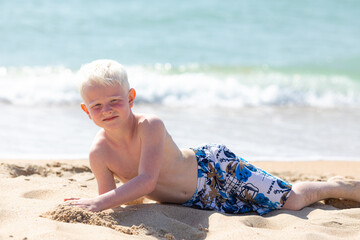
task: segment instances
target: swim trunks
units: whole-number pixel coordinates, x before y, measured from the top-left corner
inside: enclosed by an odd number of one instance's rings
[[[291,189],[291,184],[264,171],[252,165],[242,158],[238,157],[225,146],[223,145],[208,144],[192,149],[195,153],[198,164],[198,178],[197,189],[192,198],[182,205],[200,209],[213,210],[228,213],[243,213],[255,211],[262,215],[281,208],[290,195]]]

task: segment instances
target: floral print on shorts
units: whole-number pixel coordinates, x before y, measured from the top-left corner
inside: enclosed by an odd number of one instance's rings
[[[238,157],[225,146],[223,145],[208,144],[192,149],[195,152],[198,164],[198,183],[196,192],[190,200],[182,205],[202,209],[214,210],[226,213],[243,213],[255,211],[262,215],[281,208],[290,195],[291,189],[291,184],[264,171],[252,165],[242,158]]]

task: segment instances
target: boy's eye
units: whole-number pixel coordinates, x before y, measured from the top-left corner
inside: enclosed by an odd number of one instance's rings
[[[101,107],[101,104],[97,104],[93,106],[92,105],[92,109],[97,109]]]

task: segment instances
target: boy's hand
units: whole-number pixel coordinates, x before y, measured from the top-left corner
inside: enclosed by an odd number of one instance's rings
[[[79,207],[90,211],[95,212],[101,211],[101,209],[98,203],[95,198],[65,198],[64,200],[66,205]]]

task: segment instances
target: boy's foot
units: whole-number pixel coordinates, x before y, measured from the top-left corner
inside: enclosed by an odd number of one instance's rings
[[[360,207],[360,181],[346,178],[340,176],[336,176],[329,179],[328,178],[328,182],[332,182],[337,184],[339,188],[339,193],[341,193],[342,198],[338,199],[333,199],[333,198],[325,200],[325,204],[331,205],[338,208],[356,208]]]

